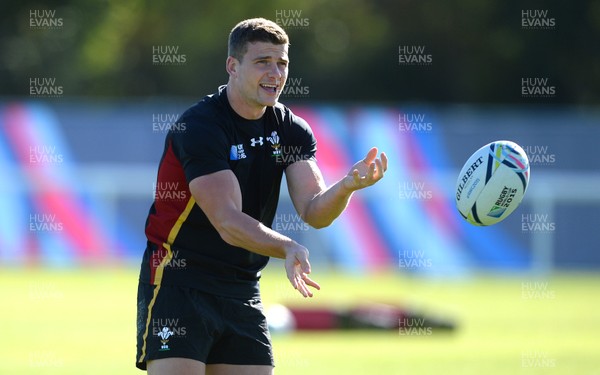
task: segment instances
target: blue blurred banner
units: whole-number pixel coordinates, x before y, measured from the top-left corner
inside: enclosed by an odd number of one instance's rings
[[[595,154],[600,134],[600,112],[571,108],[459,107],[399,106],[395,107],[291,106],[294,111],[309,122],[318,140],[318,161],[328,183],[336,182],[374,145],[386,152],[390,161],[386,179],[370,189],[356,193],[346,212],[331,227],[316,231],[300,221],[282,185],[282,200],[273,228],[296,239],[310,248],[313,261],[359,272],[386,269],[436,276],[460,276],[477,269],[550,271],[555,268],[600,269],[599,239],[600,159]],[[62,100],[58,102],[13,102],[0,105],[0,168],[4,177],[0,189],[0,264],[20,266],[34,264],[53,266],[92,264],[138,263],[145,245],[144,221],[153,197],[155,174],[166,133],[191,102],[160,100],[121,103]],[[515,141],[527,151],[531,164],[531,183],[523,204],[508,219],[492,227],[472,227],[461,218],[454,206],[454,191],[457,173],[472,152],[488,142],[503,139]]]

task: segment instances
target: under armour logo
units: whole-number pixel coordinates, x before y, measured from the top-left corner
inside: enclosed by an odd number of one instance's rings
[[[257,138],[253,138],[249,141],[251,141],[251,147],[256,147],[257,145],[262,146],[263,144],[263,137],[259,137],[257,140]]]

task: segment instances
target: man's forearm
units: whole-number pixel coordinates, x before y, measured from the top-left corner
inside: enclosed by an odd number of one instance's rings
[[[240,247],[259,254],[282,259],[286,257],[286,248],[293,245],[294,241],[286,236],[274,231],[248,215],[238,211],[229,213],[228,217],[215,226],[224,241],[233,246]]]
[[[313,198],[308,205],[304,215],[303,220],[313,227],[318,228],[322,228],[328,226],[344,211],[348,204],[352,195],[352,190],[345,187],[342,179]]]

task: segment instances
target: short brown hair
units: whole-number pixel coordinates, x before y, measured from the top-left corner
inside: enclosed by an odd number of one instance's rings
[[[228,41],[228,55],[233,57],[241,61],[247,50],[247,43],[260,42],[268,42],[279,45],[284,44],[289,45],[289,38],[285,31],[275,22],[262,18],[254,18],[241,21],[231,30]]]

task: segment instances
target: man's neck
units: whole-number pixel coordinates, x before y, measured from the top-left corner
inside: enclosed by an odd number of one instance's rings
[[[227,98],[232,109],[240,116],[244,118],[249,120],[253,120],[261,118],[266,111],[266,107],[259,107],[253,108],[248,105],[247,104],[242,97],[239,92],[232,87],[231,83],[228,83],[226,88],[227,92]]]

